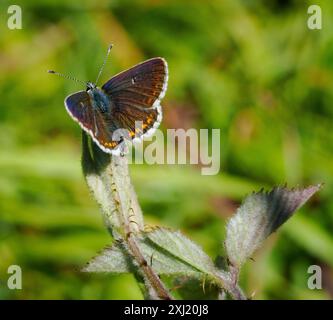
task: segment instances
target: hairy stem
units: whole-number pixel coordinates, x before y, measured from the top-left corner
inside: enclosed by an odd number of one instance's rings
[[[156,298],[168,300],[173,299],[158,276],[145,259],[137,243],[137,235],[144,229],[144,222],[142,212],[138,202],[136,194],[130,180],[127,157],[118,156],[111,156],[101,151],[93,142],[89,141],[87,136],[83,131],[82,136],[82,167],[87,183],[95,198],[100,205],[102,210],[105,222],[111,235],[116,239],[126,241],[131,255],[135,261],[144,280],[148,294],[152,298]]]
[[[236,268],[232,266],[229,266],[229,272],[224,271],[219,272],[216,274],[216,278],[220,281],[221,288],[222,290],[226,290],[234,300],[247,300],[247,298],[240,287],[239,288],[238,281],[239,269]]]
[[[112,174],[114,181],[114,188],[115,198],[119,200],[120,203],[119,210],[124,230],[126,234],[125,239],[132,254],[139,266],[146,279],[156,293],[157,297],[168,300],[173,299],[158,276],[145,259],[136,241],[136,235],[143,230],[143,221],[142,212],[138,203],[137,198],[130,180],[128,166],[128,162],[126,157],[118,157],[112,156],[110,165],[111,169],[110,175]]]

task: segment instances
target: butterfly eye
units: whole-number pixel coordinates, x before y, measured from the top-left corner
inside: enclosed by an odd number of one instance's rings
[[[86,85],[87,86],[86,91],[88,91],[96,88],[96,85],[93,83],[89,81],[88,81]]]

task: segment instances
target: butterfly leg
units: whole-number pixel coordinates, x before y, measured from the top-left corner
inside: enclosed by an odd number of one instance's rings
[[[120,144],[119,146],[120,150],[120,156],[123,157],[127,154],[128,154],[129,150],[128,146],[125,139],[123,139],[123,140]]]

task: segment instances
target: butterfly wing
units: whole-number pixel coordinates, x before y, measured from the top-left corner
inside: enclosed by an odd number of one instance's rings
[[[168,76],[168,69],[166,61],[162,58],[153,58],[135,66],[113,77],[103,85],[102,89],[110,98],[114,105],[113,116],[119,124],[126,129],[130,130],[130,134],[133,135],[135,125],[135,121],[141,121],[143,126],[135,131],[136,137],[150,136],[159,125],[162,119],[162,112],[160,102],[164,96],[167,88]]]
[[[116,75],[104,84],[102,88],[106,93],[110,95],[115,103],[120,106],[126,105],[135,106],[142,108],[147,108],[156,107],[157,105],[164,96],[167,88],[168,72],[167,62],[162,58],[152,58],[154,59],[147,60],[127,70]]]
[[[160,123],[161,116],[157,108],[152,108],[148,109],[140,108],[128,105],[125,105],[113,113],[112,119],[118,124],[120,128],[125,128],[124,132],[123,137],[129,139],[135,140],[139,140],[145,137],[152,135]]]
[[[116,152],[114,151],[117,147],[122,141],[122,139],[118,139],[112,140],[113,134],[118,128],[114,125],[110,124],[110,119],[97,110],[93,108],[89,94],[85,91],[80,91],[68,96],[65,100],[65,105],[68,112],[73,119],[78,122],[82,129],[88,133],[92,138],[97,145],[105,152],[117,154],[121,151]]]

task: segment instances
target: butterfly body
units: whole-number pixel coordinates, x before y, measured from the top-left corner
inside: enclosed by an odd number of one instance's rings
[[[78,122],[82,129],[90,135],[95,143],[105,152],[116,155],[122,154],[124,140],[138,141],[144,137],[152,135],[162,120],[162,111],[160,103],[166,92],[168,77],[168,70],[166,61],[162,58],[153,58],[131,68],[114,76],[100,88],[91,82],[87,83],[86,91],[80,91],[70,95],[65,100],[65,106],[68,112],[73,119]]]
[[[110,112],[112,102],[106,93],[95,85],[93,88],[91,88],[87,86],[87,92],[89,95],[92,106],[95,110],[104,113]]]

